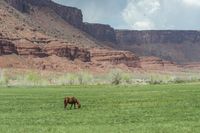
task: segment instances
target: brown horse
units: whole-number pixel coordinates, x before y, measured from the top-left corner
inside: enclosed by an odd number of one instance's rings
[[[79,109],[81,106],[81,105],[78,99],[74,97],[65,97],[64,100],[64,108],[66,108],[69,103],[71,105],[70,110],[74,104],[74,108],[76,108],[76,104]]]

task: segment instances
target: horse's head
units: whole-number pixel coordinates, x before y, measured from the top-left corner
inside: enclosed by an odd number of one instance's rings
[[[81,105],[79,101],[77,101],[77,104],[78,108],[81,108]]]

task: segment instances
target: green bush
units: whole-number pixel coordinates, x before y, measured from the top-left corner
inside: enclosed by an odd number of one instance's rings
[[[81,72],[77,74],[78,80],[78,82],[80,85],[85,84],[89,84],[87,85],[93,84],[93,77],[94,79],[93,75],[88,72]]]
[[[39,85],[39,83],[40,83],[42,79],[39,73],[32,71],[31,71],[27,73],[26,76],[26,80],[32,84],[35,85]]]
[[[81,71],[77,73],[71,73],[49,72],[40,72],[42,73],[32,70],[28,71],[24,71],[22,74],[20,71],[16,71],[13,69],[5,69],[0,71],[0,85],[7,86],[7,85],[18,86],[23,86],[21,85],[30,86],[52,85],[96,85],[109,84],[116,85],[123,84],[121,85],[139,84],[137,85],[150,84],[154,85],[157,84],[177,83],[194,82],[199,82],[200,80],[200,75],[195,73],[188,73],[174,74],[150,73],[136,73],[130,72],[130,73],[123,71],[120,69],[114,69],[109,72],[105,74],[92,74],[88,72],[84,71]]]
[[[75,85],[77,78],[78,77],[74,74],[70,73],[68,73],[66,79],[68,84],[71,85]]]
[[[6,85],[6,87],[9,83],[9,77],[6,72],[6,70],[1,70],[0,75],[0,84],[2,85]]]
[[[181,83],[191,82],[189,80],[183,77],[175,77],[173,81],[171,82],[174,83],[178,83],[176,84]]]
[[[109,76],[111,79],[111,84],[116,85],[120,85],[118,84],[122,83],[122,78],[123,80],[122,76],[123,74],[122,70],[118,69],[115,69],[110,72],[110,76]]]
[[[133,80],[132,74],[128,73],[122,73],[122,81],[126,84],[132,84],[132,78]]]

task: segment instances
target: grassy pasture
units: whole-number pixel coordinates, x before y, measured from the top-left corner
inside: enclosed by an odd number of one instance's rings
[[[127,133],[131,132],[138,133],[196,133],[200,131],[200,84],[181,84],[175,85],[157,85],[135,86],[71,86],[63,87],[65,86],[55,87],[20,87],[0,88],[0,133],[68,133],[66,132],[75,133]],[[64,110],[63,105],[63,100],[64,96],[71,96],[73,95],[80,99],[82,105],[82,109],[70,110]]]

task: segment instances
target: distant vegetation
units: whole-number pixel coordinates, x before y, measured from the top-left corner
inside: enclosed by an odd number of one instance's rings
[[[120,69],[115,69],[105,74],[93,74],[89,72],[85,71],[83,71],[75,73],[70,73],[48,72],[41,72],[34,70],[28,70],[21,72],[22,71],[17,71],[13,69],[1,69],[0,72],[0,86],[36,86],[57,85],[133,85],[138,84],[136,85],[153,84],[159,84],[178,83],[199,82],[200,80],[200,74],[196,73],[184,73],[173,74],[146,73],[142,73],[144,74],[138,73],[126,72]]]

